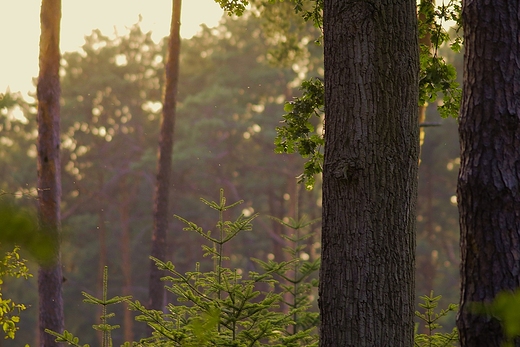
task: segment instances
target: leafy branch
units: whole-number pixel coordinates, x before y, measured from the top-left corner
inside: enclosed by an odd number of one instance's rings
[[[438,55],[438,49],[444,44],[449,44],[453,51],[460,52],[462,45],[462,39],[458,34],[458,30],[461,26],[461,0],[453,0],[436,7],[432,0],[422,0],[418,7],[420,49],[419,106],[436,101],[440,97],[443,101],[438,103],[438,111],[442,117],[458,117],[462,92],[459,84],[456,80],[456,71],[454,67],[446,62],[444,58]],[[324,83],[318,79],[310,79],[302,82],[301,88],[303,92],[302,96],[286,103],[284,109],[286,113],[283,117],[282,126],[277,128],[277,136],[275,140],[275,153],[298,153],[304,158],[309,158],[304,165],[303,173],[299,177],[299,183],[304,183],[307,189],[312,189],[315,182],[314,176],[322,172],[323,159],[322,148],[324,144],[323,134],[315,131],[316,127],[310,120],[313,115],[321,118],[326,110],[324,110]],[[296,13],[302,13],[304,20],[313,20],[316,26],[321,27],[323,23],[322,13],[323,1],[319,0],[315,1],[315,7],[310,11],[304,9],[304,0],[294,0]],[[445,22],[453,22],[457,29],[453,38],[445,28]]]
[[[16,245],[12,251],[7,251],[2,259],[0,259],[0,322],[6,338],[14,339],[16,332],[20,329],[17,325],[20,321],[19,313],[27,308],[24,304],[16,303],[9,299],[4,299],[2,295],[2,286],[3,282],[2,278],[7,277],[22,278],[27,279],[32,276],[27,268],[25,259],[21,259],[19,254],[20,248]]]
[[[298,177],[298,183],[304,183],[307,189],[312,189],[315,182],[315,175],[322,172],[323,155],[322,150],[324,143],[323,133],[319,129],[318,125],[321,125],[321,119],[324,113],[324,86],[323,81],[317,78],[313,78],[302,82],[301,88],[303,92],[302,96],[286,103],[284,109],[287,113],[283,117],[283,126],[276,128],[277,134],[275,141],[275,153],[292,153],[297,152],[304,158],[309,158],[304,165],[304,172]],[[311,122],[313,116],[317,118],[317,125]]]
[[[420,79],[419,84],[420,88],[419,101],[419,105],[423,105],[436,101],[439,95],[442,95],[442,103],[439,104],[438,111],[442,117],[457,117],[460,106],[462,92],[459,84],[456,80],[456,71],[453,65],[446,63],[445,59],[437,54],[439,49],[443,44],[448,44],[453,51],[459,53],[462,46],[462,37],[458,34],[461,27],[461,5],[460,0],[451,0],[436,7],[433,1],[429,0],[422,0],[418,7],[420,50]],[[455,34],[453,38],[445,28],[445,22],[453,22],[455,25]],[[431,47],[427,44],[425,42],[431,43]]]

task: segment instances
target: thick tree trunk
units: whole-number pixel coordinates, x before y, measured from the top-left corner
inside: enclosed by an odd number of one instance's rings
[[[413,346],[415,214],[419,142],[418,137],[418,50],[416,4],[414,0],[395,0],[346,2],[342,0],[324,0],[325,108],[325,154],[323,178],[322,261],[320,276],[320,311],[321,315],[320,346],[327,347],[342,346]]]
[[[52,240],[52,258],[42,260],[38,274],[39,310],[39,332],[40,340],[39,345],[44,347],[59,346],[54,337],[46,333],[45,328],[62,333],[64,323],[62,295],[62,284],[63,280],[60,257],[60,234],[61,224],[60,220],[61,186],[60,153],[60,88],[59,73],[60,59],[59,42],[61,11],[61,0],[42,0],[41,13],[41,29],[39,63],[40,68],[37,87],[38,111],[38,138],[37,142],[38,152],[38,197],[41,232],[49,234]]]
[[[514,289],[520,286],[519,246],[520,242],[520,196],[519,192],[520,180],[520,63],[520,20],[519,16],[520,0],[501,0],[491,1],[475,0],[463,2],[463,13],[465,52],[463,97],[459,127],[461,150],[461,166],[459,174],[458,191],[461,237],[461,293],[460,310],[457,321],[462,346],[501,346],[503,339],[499,321],[486,316],[472,314],[470,309],[472,302],[489,302],[501,291]]]
[[[166,255],[166,233],[168,229],[169,219],[169,201],[170,185],[172,170],[172,162],[173,142],[177,95],[179,68],[180,38],[180,26],[181,0],[173,0],[172,17],[170,34],[166,64],[165,69],[165,86],[163,100],[162,120],[160,132],[158,169],[156,185],[154,209],[153,215],[154,221],[154,228],[152,238],[152,246],[151,255],[159,259],[164,260]],[[164,273],[157,268],[152,260],[150,271],[149,294],[149,309],[162,310],[164,303],[164,285],[160,280]]]

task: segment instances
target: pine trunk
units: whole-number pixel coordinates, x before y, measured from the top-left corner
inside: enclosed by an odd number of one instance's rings
[[[323,178],[322,263],[320,274],[320,312],[321,316],[320,347],[413,346],[414,319],[415,214],[419,144],[418,129],[418,50],[416,1],[410,0],[346,2],[342,0],[324,0],[325,107],[325,153]]]
[[[104,276],[105,266],[109,266],[108,262],[106,237],[107,235],[106,221],[104,209],[104,204],[99,198],[98,205],[98,219],[99,227],[98,231],[99,249],[98,272],[97,281],[96,281],[99,285],[97,296],[99,298],[103,297],[104,281]],[[102,306],[98,308],[97,316],[94,319],[99,320],[98,324],[101,324],[100,318],[103,314],[103,308]],[[103,332],[99,331],[98,334],[98,345],[101,346],[103,345]],[[100,182],[102,182],[102,176],[100,175]],[[100,184],[100,188],[104,185]]]
[[[135,184],[129,183],[131,177],[127,176],[122,177],[120,182],[121,200],[118,206],[119,208],[121,232],[120,242],[121,252],[121,266],[123,277],[123,289],[122,287],[123,296],[131,296],[132,294],[132,252],[131,219],[131,207],[135,199],[137,191],[137,187]],[[124,312],[124,325],[123,323],[124,337],[124,341],[133,341],[133,326],[134,320],[132,311],[127,308]]]
[[[169,222],[169,202],[170,184],[172,172],[172,162],[173,142],[177,95],[179,68],[181,0],[173,0],[171,28],[165,70],[165,86],[163,100],[162,120],[160,132],[158,169],[156,184],[155,199],[153,216],[154,224],[151,255],[161,260],[165,260],[167,247],[166,240],[166,234]],[[160,279],[163,275],[152,260],[150,271],[149,294],[149,309],[163,310],[164,292],[164,285]]]
[[[60,257],[60,240],[61,218],[60,210],[61,196],[60,139],[60,84],[59,75],[60,57],[59,44],[61,9],[61,0],[43,0],[41,7],[41,29],[39,63],[39,74],[37,86],[38,112],[37,117],[38,127],[37,154],[38,176],[38,194],[39,216],[41,228],[40,232],[50,234],[52,241],[52,258],[42,260],[38,274],[39,312],[39,345],[45,347],[58,346],[54,337],[46,333],[45,328],[62,333],[64,323],[62,293],[62,284],[63,280]]]
[[[461,237],[461,293],[460,310],[457,321],[462,346],[472,346],[500,347],[504,341],[500,324],[497,320],[484,315],[473,315],[470,308],[473,302],[489,302],[501,291],[517,289],[520,285],[520,215],[519,211],[520,201],[519,187],[520,183],[520,57],[519,53],[520,21],[519,15],[520,0],[501,0],[493,1],[475,0],[463,2],[463,14],[465,51],[463,97],[459,127],[461,150],[461,166],[459,174],[458,191]]]

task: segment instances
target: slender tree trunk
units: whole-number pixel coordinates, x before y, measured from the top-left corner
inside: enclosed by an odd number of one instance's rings
[[[418,135],[418,52],[416,0],[391,0],[346,2],[342,0],[324,0],[325,109],[325,151],[323,179],[322,262],[320,275],[319,302],[321,318],[320,347],[413,346],[414,322],[415,214],[419,142]]]
[[[120,239],[122,263],[123,281],[124,279],[123,290],[123,295],[128,296],[132,295],[132,271],[131,252],[132,254],[131,239],[130,214],[131,205],[135,198],[136,194],[136,184],[128,184],[128,176],[126,176],[121,179],[120,189],[121,193],[121,202],[119,203],[119,207],[121,230],[121,239]],[[128,309],[124,311],[124,337],[125,341],[133,341],[133,325],[134,321],[132,312]]]
[[[458,183],[458,194],[461,236],[461,300],[457,322],[462,346],[474,346],[499,347],[504,341],[499,321],[486,316],[472,314],[470,309],[472,302],[489,302],[501,291],[512,290],[520,286],[519,248],[520,244],[520,163],[520,41],[520,0],[498,0],[494,1],[474,0],[463,2],[463,14],[465,51],[463,97],[459,127],[461,150],[461,164]]]
[[[427,185],[424,199],[426,202],[426,212],[425,235],[429,245],[431,244],[435,237],[434,224],[434,220],[433,193],[434,179],[431,173],[434,170],[432,166],[425,175],[425,180]],[[425,259],[424,267],[421,268],[422,274],[422,279],[423,293],[428,294],[434,289],[434,283],[437,273],[437,258],[431,251],[429,256]]]
[[[154,221],[154,226],[152,238],[152,246],[151,255],[159,259],[164,260],[166,255],[166,233],[168,229],[169,219],[169,204],[170,182],[172,171],[172,161],[174,126],[175,122],[179,67],[180,39],[180,26],[181,0],[173,0],[172,17],[167,57],[165,69],[165,86],[163,100],[162,120],[160,132],[158,169],[156,185],[154,209],[153,215]],[[150,271],[149,294],[149,309],[162,310],[164,298],[164,286],[160,280],[163,275],[162,271],[159,271],[152,260]]]
[[[280,262],[285,261],[285,254],[282,248],[286,247],[285,240],[281,236],[283,233],[283,225],[273,219],[271,221],[271,225],[273,233],[272,242],[272,246],[274,258],[275,261]],[[269,214],[274,217],[283,220],[284,216],[284,208],[283,199],[280,195],[280,193],[274,190],[273,186],[270,186],[268,196]]]
[[[272,243],[272,253],[274,256],[274,261],[279,262],[287,261],[287,255],[284,249],[287,245],[287,240],[282,237],[285,227],[278,221],[274,219],[271,219],[271,225],[273,234],[271,239]],[[269,215],[281,220],[285,217],[284,198],[280,195],[280,191],[275,190],[273,185],[270,185],[268,195]],[[286,313],[288,312],[289,308],[285,303],[280,303],[279,311]],[[288,285],[289,283],[285,279],[280,279],[280,285]],[[281,288],[278,287],[274,290],[278,293],[281,293]],[[287,303],[289,299],[287,294],[284,299]],[[271,290],[266,287],[266,291]]]
[[[105,214],[103,205],[100,200],[98,207],[99,208],[98,215],[99,230],[98,228],[99,251],[98,272],[97,282],[99,285],[98,293],[98,297],[101,298],[103,294],[103,284],[104,272],[105,266],[109,266],[108,262],[107,251],[106,237],[107,233],[105,222]],[[98,342],[99,346],[102,346],[103,342],[103,335],[101,331],[98,334],[99,341]],[[97,320],[103,313],[103,307],[101,306],[98,310],[98,314],[96,318]],[[100,184],[100,188],[104,185]],[[102,178],[100,180],[102,183]]]
[[[62,333],[64,322],[62,294],[62,284],[63,280],[60,257],[60,240],[61,218],[60,214],[61,192],[60,147],[60,88],[59,73],[60,59],[59,42],[61,11],[61,0],[42,0],[41,11],[41,30],[39,64],[40,69],[37,86],[38,112],[38,154],[37,158],[38,166],[38,191],[39,215],[42,233],[46,233],[51,236],[52,244],[52,258],[42,260],[38,274],[39,310],[39,332],[40,340],[39,345],[45,347],[58,346],[53,336],[45,333],[45,328]]]
[[[418,118],[419,124],[426,122],[426,116],[427,104],[426,104],[419,107],[419,111]],[[419,44],[427,47],[431,50],[432,45],[431,40],[431,36],[428,32],[424,37],[420,38]],[[425,136],[425,132],[423,127],[420,127],[419,140],[420,138],[420,147],[421,149],[424,142]],[[421,6],[435,6],[435,0],[421,0]],[[421,13],[419,16],[419,20],[420,22],[425,20],[425,16]],[[420,157],[419,160],[420,162]]]

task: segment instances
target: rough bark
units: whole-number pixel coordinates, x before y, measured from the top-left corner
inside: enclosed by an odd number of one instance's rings
[[[320,347],[346,346],[413,346],[415,214],[419,142],[418,135],[418,51],[416,2],[412,0],[356,1],[324,0],[325,113],[325,153],[323,178],[322,263],[320,274],[319,301],[321,318]]]
[[[153,216],[154,220],[154,226],[152,238],[152,246],[151,255],[159,259],[164,260],[166,255],[166,233],[168,229],[169,219],[169,201],[170,185],[172,170],[172,162],[174,127],[175,122],[179,67],[180,39],[180,26],[181,0],[173,0],[172,17],[167,57],[165,68],[165,87],[163,97],[163,101],[162,120],[160,132],[158,169],[156,184],[154,208]],[[150,271],[149,294],[149,309],[162,310],[164,298],[164,286],[160,279],[164,273],[157,268],[152,260]]]
[[[62,295],[62,284],[63,280],[60,257],[60,240],[61,218],[60,214],[61,192],[60,147],[60,88],[59,73],[60,59],[59,42],[61,11],[61,0],[42,0],[40,20],[41,24],[40,50],[39,57],[39,74],[37,86],[38,112],[37,110],[38,134],[37,146],[38,150],[37,160],[38,176],[38,196],[39,216],[41,228],[39,232],[46,233],[52,241],[51,259],[41,260],[38,276],[39,310],[39,346],[58,346],[53,337],[45,332],[45,328],[62,333],[64,323]]]
[[[501,346],[503,339],[499,322],[487,316],[472,314],[470,307],[473,302],[489,302],[501,291],[514,289],[520,286],[520,196],[519,192],[520,180],[520,57],[519,53],[520,21],[519,14],[520,0],[501,0],[493,1],[475,0],[463,2],[463,13],[465,52],[463,96],[459,127],[461,151],[461,164],[458,183],[458,194],[461,236],[461,294],[460,309],[457,321],[462,346]]]

